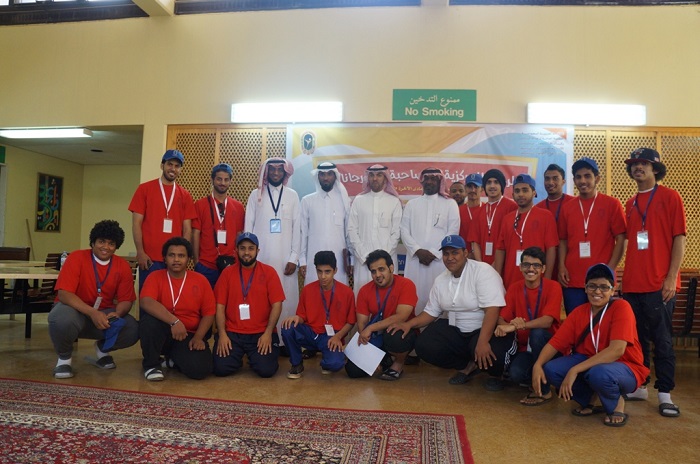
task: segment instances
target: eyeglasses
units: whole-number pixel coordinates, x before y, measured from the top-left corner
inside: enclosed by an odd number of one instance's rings
[[[586,284],[585,287],[586,290],[592,293],[596,292],[597,289],[603,293],[604,293],[613,289],[614,287],[610,285],[604,285]]]
[[[525,270],[529,270],[527,269],[532,268],[536,270],[539,270],[543,268],[543,264],[539,263],[522,262],[520,265],[520,269]]]

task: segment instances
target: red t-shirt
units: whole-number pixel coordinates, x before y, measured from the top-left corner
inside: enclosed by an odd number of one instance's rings
[[[348,286],[336,281],[334,290],[324,291],[325,301],[329,308],[330,322],[336,332],[340,331],[347,323],[354,325],[356,321],[354,292]],[[324,326],[328,321],[326,316],[326,312],[321,295],[321,288],[318,280],[305,286],[301,292],[297,309],[296,314],[304,319],[305,323],[310,326],[315,333],[321,334],[326,332]]]
[[[516,317],[521,317],[527,321],[536,319],[543,316],[551,316],[553,320],[552,324],[548,330],[553,335],[559,327],[562,301],[562,290],[560,285],[553,280],[542,278],[542,292],[538,309],[537,302],[539,291],[539,287],[532,289],[526,288],[524,279],[511,285],[506,292],[506,305],[501,310],[500,315],[507,323]],[[516,332],[519,347],[518,351],[527,351],[529,335],[529,330],[521,330]],[[526,293],[532,315],[532,318],[528,313],[528,307],[524,295],[524,288]]]
[[[269,320],[273,303],[285,301],[285,294],[279,278],[274,268],[258,261],[252,269],[244,268],[238,262],[223,270],[215,287],[216,303],[225,305],[226,321],[225,331],[246,334],[259,334],[266,330]],[[239,306],[244,303],[249,305],[250,319],[241,320]],[[252,279],[246,299],[243,294],[243,287],[248,285],[252,274]]]
[[[159,185],[159,178],[140,184],[133,196],[129,207],[129,211],[143,215],[142,232],[144,250],[151,260],[162,262],[162,246],[169,239],[173,237],[182,236],[182,221],[196,218],[193,200],[189,192],[179,185],[175,184],[176,189],[172,204],[167,217],[172,220],[172,233],[163,232],[166,207]],[[163,185],[166,200],[169,202],[173,187],[172,185]]]
[[[62,268],[54,288],[56,291],[63,290],[74,294],[87,304],[93,306],[98,297],[97,286],[93,264],[92,249],[74,251],[69,254]],[[116,303],[125,301],[132,302],[136,300],[132,271],[128,263],[121,257],[113,255],[111,259],[111,265],[101,265],[95,261],[96,267],[100,282],[102,282],[100,295],[103,299],[98,309],[102,310],[115,307]]]
[[[468,242],[474,242],[478,243],[481,249],[482,261],[489,264],[493,264],[495,257],[496,244],[500,234],[502,220],[508,213],[518,209],[517,204],[511,199],[502,196],[500,201],[492,205],[487,203],[480,208],[478,215],[474,217],[473,226],[469,228],[468,235]],[[493,254],[486,256],[486,242],[493,242]],[[488,222],[492,217],[492,225],[489,231]]]
[[[570,277],[569,288],[585,288],[585,275],[589,267],[598,263],[608,263],[613,252],[617,235],[626,233],[626,222],[620,201],[613,197],[599,193],[593,204],[594,198],[582,199],[578,197],[573,201],[566,204],[562,209],[559,222],[559,240],[567,240],[567,251],[565,263]],[[587,258],[580,258],[580,242],[589,242],[591,257]],[[584,234],[584,215],[588,220],[588,234]]]
[[[216,259],[219,254],[223,255],[236,256],[236,250],[235,241],[239,233],[244,231],[245,210],[241,202],[227,196],[225,212],[223,222],[219,222],[219,211],[218,206],[214,205],[214,199],[210,195],[199,200],[194,204],[197,216],[192,222],[192,228],[201,231],[199,245],[199,262],[210,269],[216,269]],[[219,243],[217,252],[214,237],[214,233],[219,230],[226,230],[226,244]],[[214,222],[212,224],[212,214]]]
[[[632,309],[628,302],[622,299],[612,300],[602,320],[593,327],[593,337],[599,337],[598,351],[601,351],[609,346],[611,340],[623,340],[628,343],[624,353],[617,361],[625,364],[633,371],[639,387],[645,380],[650,371],[643,363],[643,357],[639,340],[637,335],[636,322]],[[549,342],[549,344],[564,355],[569,355],[571,351],[590,357],[596,354],[590,330],[581,345],[575,346],[583,332],[589,327],[591,310],[589,302],[576,308],[567,317]]]
[[[651,203],[649,203],[651,192],[643,193],[634,196],[626,203],[627,233],[628,240],[622,286],[624,292],[643,293],[659,291],[662,287],[669,270],[673,240],[677,235],[687,235],[686,217],[683,202],[678,192],[659,184]],[[646,218],[645,229],[648,233],[648,250],[638,250],[637,241],[637,233],[642,230],[642,215],[646,212]],[[676,289],[680,290],[680,272],[676,282]],[[633,205],[637,198],[639,210]]]
[[[417,292],[415,284],[409,279],[398,275],[394,275],[393,279],[392,289],[384,309],[383,320],[395,314],[398,305],[407,305],[415,307],[418,300]],[[379,311],[379,305],[383,304],[390,287],[379,288],[379,303],[377,301],[377,287],[373,280],[361,287],[358,294],[357,301],[357,312],[372,319]],[[411,310],[408,320],[412,319],[416,315]]]
[[[551,201],[546,198],[535,205],[536,207],[546,209],[550,211],[558,224],[561,216],[561,212],[564,205],[574,199],[575,197],[567,194],[563,194],[559,200],[555,200]]]
[[[481,209],[481,203],[475,207],[469,207],[466,202],[459,206],[460,222],[459,235],[465,240],[467,247],[467,251],[470,252],[472,251],[472,244],[468,240],[468,233],[471,223],[476,220],[479,213]]]
[[[171,278],[169,282],[167,269],[160,269],[149,274],[140,293],[140,298],[150,297],[162,304],[165,308],[176,316],[183,324],[188,332],[193,333],[198,329],[201,319],[205,316],[213,316],[216,312],[216,305],[211,285],[205,277],[199,273],[188,271],[183,279]],[[175,306],[173,301],[178,300]],[[172,282],[172,294],[170,284]]]
[[[529,212],[521,214],[517,231],[522,237],[522,244],[514,226],[517,211],[510,212],[503,219],[499,238],[494,249],[506,251],[502,274],[505,288],[509,288],[513,283],[524,279],[519,267],[520,262],[516,263],[517,251],[536,246],[545,251],[549,248],[558,246],[559,241],[554,216],[547,210],[539,208],[531,208]]]

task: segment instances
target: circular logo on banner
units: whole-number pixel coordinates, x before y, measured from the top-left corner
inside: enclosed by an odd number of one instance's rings
[[[301,152],[307,155],[311,155],[314,153],[316,146],[316,135],[311,131],[306,131],[301,134]]]

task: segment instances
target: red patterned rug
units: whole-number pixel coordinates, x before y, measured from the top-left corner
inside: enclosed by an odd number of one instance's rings
[[[98,388],[6,379],[0,381],[0,463],[108,463],[315,463],[473,463],[462,416],[331,409],[261,404],[142,393]]]

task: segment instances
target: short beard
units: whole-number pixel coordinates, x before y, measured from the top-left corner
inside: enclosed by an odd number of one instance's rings
[[[284,179],[284,176],[280,181],[276,182],[271,181],[273,180],[268,179],[268,183],[273,186],[276,187],[283,183]]]
[[[257,259],[257,257],[252,258],[250,261],[244,261],[239,255],[239,261],[243,267],[249,267],[256,263]]]
[[[333,184],[328,185],[328,186],[321,184],[320,184],[323,191],[328,192],[330,192],[333,188]]]

